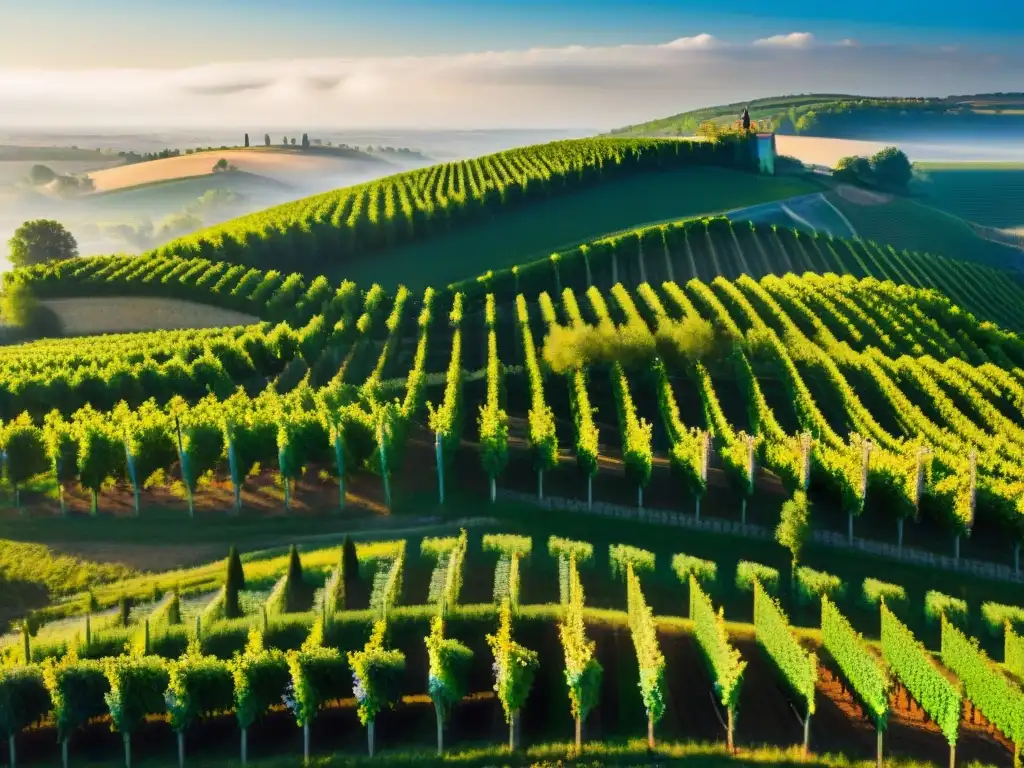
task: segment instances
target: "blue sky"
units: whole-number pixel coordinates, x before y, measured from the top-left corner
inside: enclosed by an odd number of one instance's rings
[[[745,10],[742,14],[710,10],[712,3],[659,0],[380,0],[228,0],[109,0],[34,0],[0,10],[0,67],[62,68],[187,66],[214,61],[249,60],[302,56],[422,55],[569,45],[643,44],[706,32],[724,40],[807,30],[821,37],[864,37],[880,43],[1009,46],[1024,42],[1024,3],[1010,0],[976,0],[969,2],[910,0],[858,0],[854,2],[771,0],[727,5]]]
[[[883,96],[936,96],[1024,89],[1024,3],[1001,0],[858,0],[851,2],[777,0],[739,5],[746,13],[711,12],[712,4],[657,0],[516,0],[247,0],[33,0],[0,4],[0,127],[247,128],[250,132],[293,127],[550,128],[604,129],[705,106],[791,93],[836,92]]]

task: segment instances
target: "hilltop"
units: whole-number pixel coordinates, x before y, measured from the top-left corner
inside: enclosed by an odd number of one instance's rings
[[[392,288],[400,282],[418,286],[450,282],[489,269],[498,269],[606,234],[646,224],[740,207],[812,192],[820,188],[812,179],[757,176],[752,142],[745,137],[728,135],[715,142],[684,142],[669,140],[580,139],[533,146],[403,173],[298,201],[233,220],[163,245],[154,254],[227,260],[267,269],[286,267],[314,275],[383,282]]]
[[[844,94],[812,94],[771,97],[693,110],[610,131],[613,136],[692,136],[703,122],[712,122],[719,126],[730,125],[738,120],[744,107],[748,107],[752,120],[769,121],[777,133],[809,135],[823,137],[874,140],[898,140],[911,131],[920,139],[960,136],[983,130],[1006,136],[1019,135],[1024,128],[1024,93],[982,94],[933,98],[877,98]]]

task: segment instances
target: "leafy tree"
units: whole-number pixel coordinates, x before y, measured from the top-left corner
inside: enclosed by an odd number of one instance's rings
[[[249,136],[248,133],[245,133],[244,138],[244,147],[247,148],[250,146]]]
[[[467,692],[469,664],[472,658],[472,651],[459,641],[444,637],[444,621],[439,615],[431,619],[431,632],[425,641],[428,649],[429,665],[428,690],[435,707],[437,722],[437,745],[438,755],[443,754],[444,747],[443,736],[444,721],[452,706],[460,702]]]
[[[168,688],[169,678],[165,660],[155,656],[144,656],[139,652],[107,660],[105,671],[110,687],[104,698],[109,708],[113,729],[122,734],[124,746],[126,768],[131,768],[131,734],[145,723],[147,715],[164,713],[166,708],[164,693]]]
[[[893,189],[905,190],[912,177],[912,167],[905,153],[895,147],[890,146],[884,148],[872,156],[870,161],[876,179],[879,184]]]
[[[265,146],[268,147],[271,145],[271,140],[269,134],[265,134],[264,141]]]
[[[288,652],[287,657],[291,679],[289,690],[283,698],[285,703],[295,716],[297,724],[303,729],[304,762],[308,764],[310,755],[310,728],[312,721],[327,702],[345,697],[350,680],[345,656],[336,648],[323,646],[323,625],[318,619],[300,650]]]
[[[401,673],[405,666],[405,656],[401,651],[384,649],[384,634],[387,626],[383,620],[378,620],[375,624],[369,640],[362,650],[348,652],[347,658],[353,677],[353,693],[358,703],[358,715],[361,723],[367,727],[369,756],[373,757],[375,745],[375,718],[382,708],[392,705],[399,696],[399,682]]]
[[[799,117],[794,124],[794,128],[797,133],[800,134],[804,133],[818,124],[818,118],[816,114],[813,110],[808,110],[807,112]]]
[[[20,507],[20,486],[32,477],[47,471],[50,465],[43,431],[33,424],[28,414],[24,413],[13,421],[5,425],[0,437],[6,455],[5,468],[8,480],[12,484],[15,494],[15,505]]]
[[[494,657],[495,684],[494,688],[502,705],[506,720],[510,729],[510,748],[514,750],[518,747],[518,724],[520,710],[525,703],[532,685],[538,664],[538,655],[512,639],[511,608],[507,600],[502,603],[498,632],[494,635],[487,635],[486,639]]]
[[[170,725],[177,735],[180,766],[184,764],[185,750],[185,732],[189,725],[201,717],[231,710],[234,704],[234,685],[232,675],[226,662],[211,656],[203,656],[198,639],[193,637],[184,655],[169,665],[169,679],[165,699]]]
[[[15,739],[19,732],[40,721],[48,714],[51,708],[50,697],[44,682],[42,674],[38,667],[28,666],[0,668],[0,736],[5,736],[8,741],[11,768],[16,765]]]
[[[225,172],[229,169],[229,165],[228,161],[224,158],[220,158],[212,167],[213,172]]]
[[[55,220],[39,219],[25,222],[15,231],[14,235],[9,241],[9,258],[12,264],[18,267],[77,257],[78,249],[75,239],[65,227]]]
[[[806,494],[802,491],[796,491],[792,498],[783,504],[780,521],[775,533],[776,540],[791,553],[794,577],[800,554],[810,533],[809,504]]]
[[[875,182],[875,174],[870,162],[867,158],[856,156],[847,156],[839,159],[836,163],[833,175],[839,179],[851,183],[873,186]]]
[[[256,630],[251,630],[245,652],[235,655],[229,665],[234,682],[235,698],[235,713],[241,732],[241,762],[244,767],[247,763],[247,739],[248,729],[275,704],[281,702],[281,696],[291,677],[285,655],[280,650],[265,650],[262,634]]]
[[[37,164],[32,166],[29,173],[29,182],[34,186],[40,186],[48,183],[57,178],[57,174],[49,167],[41,164]]]
[[[283,145],[287,146],[288,144],[288,139],[285,135],[282,140]],[[294,139],[293,142],[294,144]]]
[[[305,149],[309,147],[310,145],[309,139],[307,134],[303,132],[301,139],[301,146]]]

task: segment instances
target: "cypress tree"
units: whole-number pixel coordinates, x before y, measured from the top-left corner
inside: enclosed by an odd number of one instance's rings
[[[239,601],[239,592],[245,588],[245,580],[241,562],[236,546],[232,546],[229,553],[225,583],[225,605],[224,610],[225,618],[231,619],[240,617],[242,613]]]
[[[342,610],[346,608],[350,585],[354,583],[358,577],[358,569],[355,546],[351,539],[346,535],[341,549],[339,565],[339,577],[336,587],[336,591],[333,597],[335,607]]]
[[[304,587],[302,567],[296,545],[292,544],[290,549],[286,583],[286,591],[285,602],[287,613],[302,610],[301,604],[304,592]]]
[[[271,144],[271,139],[269,135],[270,134],[265,134],[264,141],[266,147],[269,147]]]
[[[183,623],[181,614],[180,599],[177,589],[176,588],[171,597],[167,613],[167,623],[170,625],[179,625]]]
[[[343,543],[342,552],[342,581],[348,586],[356,583],[359,579],[357,555],[354,542],[346,535]]]
[[[308,138],[308,134],[304,133],[303,132],[301,140],[301,144],[303,148],[307,148],[311,145]]]
[[[229,551],[228,562],[228,579],[234,581],[237,589],[242,590],[246,588],[246,582],[242,563],[236,546],[232,545]]]
[[[122,595],[119,599],[118,606],[118,622],[121,627],[128,627],[130,623],[131,600],[126,596]]]
[[[245,133],[244,138],[244,145],[247,149],[250,145],[249,137],[248,133]]]

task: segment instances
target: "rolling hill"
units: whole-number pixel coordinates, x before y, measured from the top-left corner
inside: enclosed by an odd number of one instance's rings
[[[800,132],[813,136],[882,141],[900,140],[912,133],[920,140],[969,136],[981,132],[993,137],[1019,136],[1024,127],[1024,93],[983,94],[937,98],[878,98],[837,94],[813,94],[765,98],[689,111],[612,131],[610,135],[627,136],[692,136],[702,122],[712,122],[720,126],[727,126],[737,122],[744,107],[748,107],[752,120],[770,122],[779,134],[797,134],[794,124],[810,112],[814,113],[814,122]]]
[[[559,142],[503,152],[474,160],[433,166],[303,200],[231,221],[170,243],[157,250],[157,255],[200,256],[273,269],[286,263],[289,268],[338,278],[356,275],[390,284],[401,278],[419,284],[462,277],[538,255],[609,232],[651,222],[792,196],[815,190],[815,185],[799,179],[759,177],[753,173],[753,146],[747,138],[736,136],[713,142],[646,141],[589,139]]]
[[[96,192],[100,193],[176,179],[209,175],[216,161],[223,159],[241,171],[264,176],[286,183],[297,185],[307,184],[313,179],[347,177],[362,179],[381,174],[381,170],[390,167],[383,161],[360,151],[330,151],[326,148],[291,148],[271,146],[206,151],[120,166],[90,173]]]
[[[388,760],[434,734],[423,642],[429,617],[474,648],[468,691],[489,692],[495,680],[484,637],[513,602],[516,637],[539,654],[534,693],[563,708],[534,707],[523,728],[534,739],[570,732],[559,619],[575,611],[608,675],[598,697],[604,739],[613,723],[628,737],[647,725],[637,681],[656,679],[668,703],[657,738],[721,737],[720,723],[704,696],[719,680],[700,650],[712,631],[744,690],[738,735],[745,760],[773,765],[748,745],[800,740],[782,670],[763,650],[770,632],[801,659],[805,698],[829,703],[815,714],[814,747],[863,752],[865,724],[851,692],[840,685],[821,589],[850,616],[846,637],[872,665],[873,653],[853,629],[877,636],[880,614],[860,596],[866,578],[885,581],[882,640],[933,664],[910,631],[936,646],[940,630],[929,621],[939,603],[995,654],[1001,630],[1015,644],[1016,599],[1024,530],[1024,291],[1018,275],[988,265],[742,219],[774,210],[821,218],[830,228],[902,230],[868,217],[892,202],[865,192],[750,174],[745,144],[616,140],[532,148],[398,176],[250,216],[142,257],[81,258],[16,271],[4,283],[25,282],[44,300],[76,301],[98,314],[146,310],[139,297],[193,301],[246,314],[206,313],[235,327],[48,340],[0,348],[0,403],[7,503],[0,505],[0,527],[47,543],[76,533],[99,553],[109,535],[119,563],[139,557],[149,574],[53,556],[42,547],[0,548],[0,563],[15,588],[0,590],[0,617],[29,618],[39,631],[0,636],[0,655],[41,721],[62,699],[50,668],[91,680],[93,715],[114,714],[122,699],[97,693],[119,669],[143,670],[131,691],[157,716],[176,706],[167,677],[194,663],[218,683],[220,726],[190,729],[189,756],[236,742],[235,698],[252,695],[244,669],[269,670],[259,686],[267,713],[252,737],[294,746],[294,711],[275,706],[319,673],[325,677],[318,732],[361,736],[349,698],[353,675],[341,652],[364,644],[377,618],[388,621],[387,643],[411,660],[395,686],[406,696],[387,720]],[[960,700],[989,716],[1000,703],[960,689],[944,717],[962,759],[1007,763],[1014,745]],[[794,589],[780,592],[799,627],[763,591],[793,564],[771,538],[787,498],[803,506],[813,510],[800,562],[829,570],[794,570]],[[308,534],[299,550],[250,553],[243,562],[246,590],[228,592],[222,560],[193,568],[171,549],[224,540],[281,544]],[[729,209],[749,205],[725,216],[647,226],[563,248],[547,258],[500,271],[518,245],[525,258],[563,237],[614,231],[623,221],[684,207]],[[1020,692],[961,634],[959,655],[946,652],[950,629],[942,623],[942,663],[961,676],[970,663],[1021,702]],[[907,696],[887,698],[885,738],[896,742],[921,723]],[[473,714],[473,740],[505,725],[490,693],[458,705]],[[918,759],[947,755],[948,743],[931,723],[898,747]],[[171,730],[141,717],[134,736],[144,749],[172,752]],[[361,578],[345,583],[337,538],[364,525],[355,550]],[[349,266],[377,260],[380,278],[373,285],[341,281]],[[901,640],[891,640],[897,592],[914,600]],[[307,251],[339,273],[331,279],[293,271]],[[399,259],[419,238],[440,248],[432,260]],[[558,548],[600,553],[602,567],[581,568]],[[712,603],[686,569],[719,573]],[[448,250],[483,226],[472,260]],[[103,723],[103,756],[128,746]],[[681,578],[690,585],[689,620],[677,616]],[[607,587],[605,552],[617,580],[624,569],[629,589]],[[381,283],[432,280],[435,286],[384,290]],[[480,276],[446,287],[435,278],[458,272]],[[665,647],[665,676],[643,676]],[[659,743],[657,754],[679,760],[686,748]],[[639,662],[626,632],[649,638]],[[285,574],[289,560],[305,569],[298,587]],[[553,556],[525,556],[546,541]],[[755,573],[754,602],[743,585]],[[706,718],[691,720],[691,698]],[[473,760],[492,759],[476,744]]]

